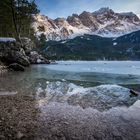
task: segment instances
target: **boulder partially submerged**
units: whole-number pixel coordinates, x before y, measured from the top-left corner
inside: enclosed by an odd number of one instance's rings
[[[140,93],[132,89],[130,89],[130,94],[131,92],[130,97],[138,97],[136,96],[140,95]]]
[[[88,87],[78,86],[74,84],[70,83],[69,85],[67,82],[62,82],[64,81],[63,79],[61,83],[60,81],[47,83],[46,89],[42,90],[44,89],[41,87],[38,88],[37,93],[39,99],[41,94],[46,95],[46,98],[42,100],[44,100],[48,102],[52,101],[61,102],[65,102],[71,105],[75,105],[76,106],[78,105],[84,108],[90,108],[88,107],[95,108],[100,111],[103,111],[109,109],[113,107],[122,106],[126,106],[128,107],[135,103],[136,101],[140,99],[140,95],[131,97],[130,94],[130,89],[126,88],[122,86],[116,85],[103,85],[92,87]]]

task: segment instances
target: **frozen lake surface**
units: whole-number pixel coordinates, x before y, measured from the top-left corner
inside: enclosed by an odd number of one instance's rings
[[[89,72],[104,73],[121,74],[127,74],[136,75],[140,75],[140,61],[57,61],[58,65],[50,65],[46,67],[53,70],[65,71],[76,72]]]

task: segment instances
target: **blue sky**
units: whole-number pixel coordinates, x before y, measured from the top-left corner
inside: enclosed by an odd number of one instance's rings
[[[80,14],[81,12],[86,11],[92,12],[101,8],[102,7],[109,7],[115,11],[116,12],[131,12],[131,11],[139,15],[140,17],[140,0],[36,0],[37,4],[38,5],[40,10],[42,14],[46,15],[53,19],[59,17],[66,17],[73,14],[74,13]]]

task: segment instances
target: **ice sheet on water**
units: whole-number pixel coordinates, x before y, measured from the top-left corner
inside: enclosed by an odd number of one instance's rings
[[[57,65],[51,65],[45,66],[49,69],[58,71],[73,72],[88,72],[101,73],[116,74],[120,74],[129,75],[127,74],[136,75],[140,75],[140,62],[138,61],[57,61]]]

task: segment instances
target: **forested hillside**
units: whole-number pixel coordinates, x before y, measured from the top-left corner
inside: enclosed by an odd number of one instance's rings
[[[60,59],[58,60],[64,59],[84,60],[130,60],[140,60],[140,31],[137,31],[120,37],[118,38],[107,38],[94,35],[85,35],[77,37],[73,39],[62,41],[48,41],[45,46],[46,47],[41,48],[42,53],[44,54],[51,59]]]
[[[12,69],[18,71],[23,71],[25,66],[26,67],[32,64],[39,64],[37,63],[44,64],[49,63],[49,61],[38,53],[39,52],[34,51],[34,48],[36,48],[38,40],[34,35],[34,31],[32,27],[33,19],[33,15],[38,14],[39,12],[38,8],[35,2],[35,0],[1,0],[0,3],[0,60],[3,64],[7,66],[8,69]]]

